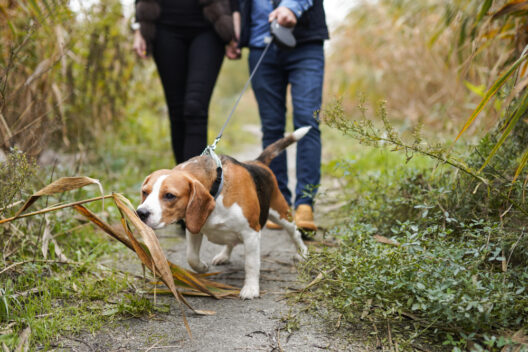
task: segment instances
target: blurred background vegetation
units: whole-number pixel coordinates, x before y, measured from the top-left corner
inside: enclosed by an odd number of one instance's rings
[[[507,1],[433,1],[382,0],[377,2],[363,1],[347,16],[346,23],[337,29],[333,35],[327,74],[327,93],[331,98],[336,94],[343,97],[345,111],[350,112],[357,104],[359,95],[364,95],[369,103],[375,105],[381,100],[386,100],[392,116],[409,125],[421,122],[431,127],[431,134],[441,131],[448,137],[459,130],[461,122],[475,108],[486,88],[495,80],[507,63],[520,55],[525,43],[524,22],[523,17],[501,16],[494,18],[487,13],[503,6]],[[498,120],[502,110],[499,101],[489,108],[484,119],[474,129],[487,130]],[[489,3],[494,6],[482,12]]]
[[[425,348],[471,350],[521,348],[527,342],[523,330],[528,324],[528,283],[525,229],[527,209],[525,202],[528,135],[526,119],[528,81],[523,53],[527,40],[528,0],[360,0],[333,32],[327,51],[323,139],[325,176],[317,209],[328,235],[338,239],[338,248],[315,250],[302,271],[308,281],[323,270],[326,276],[310,293],[314,309],[323,304],[336,314],[335,319],[357,325],[366,309],[370,326],[386,327],[390,322],[392,334],[378,333],[366,343],[380,343],[404,350]],[[142,177],[155,169],[173,166],[164,99],[152,60],[141,61],[132,54],[130,22],[119,0],[104,0],[73,11],[66,0],[0,0],[0,217],[9,217],[30,194],[59,176],[84,175],[100,179],[106,191],[121,191],[137,203]],[[114,245],[66,210],[41,219],[31,218],[0,228],[0,342],[15,349],[28,325],[32,332],[31,346],[53,346],[58,335],[93,329],[121,314],[139,314],[154,309],[123,273],[100,269],[97,258],[119,250]],[[245,96],[219,147],[222,153],[236,154],[248,150],[258,152],[258,113],[251,92]],[[213,139],[248,76],[246,59],[238,62],[225,62],[211,104],[209,139]],[[43,254],[42,240],[46,228],[58,237]],[[60,257],[59,252],[79,264],[71,265],[43,261]],[[75,200],[98,195],[95,189],[76,192]],[[107,207],[101,216],[111,218],[116,210]],[[105,298],[109,293],[123,297],[118,303]],[[37,204],[61,202],[65,199],[52,197]],[[465,125],[467,129],[455,145],[454,140]]]

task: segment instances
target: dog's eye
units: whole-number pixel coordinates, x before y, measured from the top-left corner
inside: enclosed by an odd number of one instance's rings
[[[173,200],[177,197],[174,194],[170,193],[165,193],[164,195],[164,199],[169,200]]]
[[[148,196],[148,192],[144,191],[142,191],[142,196],[146,198]]]

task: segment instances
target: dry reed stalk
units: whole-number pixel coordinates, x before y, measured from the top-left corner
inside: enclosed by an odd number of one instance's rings
[[[374,3],[365,0],[354,8],[333,36],[327,68],[326,83],[331,96],[342,96],[347,112],[354,111],[360,94],[366,94],[367,102],[377,105],[380,100],[386,100],[391,115],[413,124],[421,122],[436,130],[440,129],[453,133],[482,98],[470,89],[463,83],[470,82],[475,86],[485,85],[494,80],[500,70],[493,70],[494,64],[509,59],[503,55],[510,50],[503,41],[491,41],[478,36],[471,43],[458,45],[462,23],[456,20],[444,29],[444,9],[447,2],[438,0],[412,1],[400,1],[398,6],[393,2],[387,0]],[[488,112],[488,117],[472,128],[472,132],[495,123],[500,115],[492,106]],[[461,50],[475,53],[468,62],[460,62],[458,54]],[[453,10],[467,5],[453,1]],[[489,45],[489,50],[476,52],[480,46]],[[490,24],[488,28],[493,29],[499,25]],[[332,54],[333,47],[339,48]]]

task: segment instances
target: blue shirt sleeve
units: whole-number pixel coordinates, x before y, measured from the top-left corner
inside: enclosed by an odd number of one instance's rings
[[[279,5],[279,6],[283,6],[288,8],[293,11],[297,18],[300,18],[304,12],[313,6],[313,0],[282,0]]]

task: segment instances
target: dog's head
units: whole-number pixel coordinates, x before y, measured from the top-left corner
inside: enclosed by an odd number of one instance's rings
[[[141,220],[149,226],[155,229],[160,229],[167,225],[178,221],[184,219],[188,230],[192,233],[198,233],[215,206],[214,199],[203,185],[189,174],[180,170],[159,170],[154,172],[145,179],[141,188],[142,196],[142,202],[137,209],[137,213]]]

